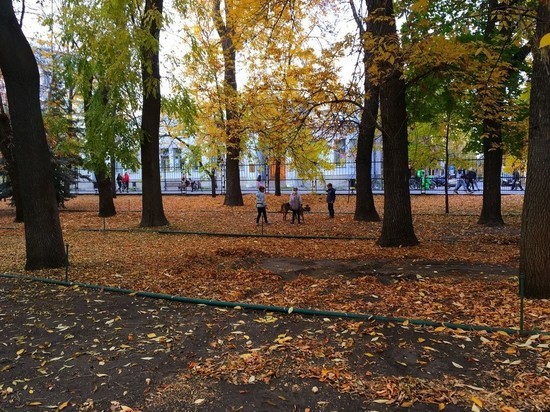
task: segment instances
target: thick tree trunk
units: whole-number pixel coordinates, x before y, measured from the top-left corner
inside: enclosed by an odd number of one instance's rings
[[[160,28],[152,21],[149,28],[144,24],[144,28],[148,29],[151,36],[155,38],[157,42],[155,46],[142,50],[142,73],[143,95],[142,126],[143,140],[141,146],[142,170],[142,214],[141,227],[152,227],[168,225],[168,220],[164,214],[160,179],[159,134],[161,103],[159,57],[159,40]],[[163,5],[163,0],[146,0],[145,13],[156,10],[162,13]]]
[[[116,215],[116,211],[113,199],[112,184],[111,180],[108,175],[104,172],[96,172],[95,175],[96,181],[99,197],[99,217],[110,217]]]
[[[39,74],[37,64],[31,48],[19,26],[13,10],[12,1],[0,1],[0,69],[4,76],[15,142],[15,153],[25,225],[26,253],[26,270],[62,267],[66,264],[66,256],[58,210],[49,150],[46,139],[39,98]]]
[[[381,221],[375,206],[372,188],[372,156],[379,106],[379,87],[373,84],[369,70],[373,63],[373,53],[367,45],[367,36],[371,37],[376,35],[381,27],[381,22],[374,11],[381,8],[381,0],[372,0],[369,5],[369,17],[364,28],[364,20],[358,14],[353,2],[350,2],[355,20],[361,35],[363,43],[364,87],[364,97],[358,136],[356,166],[356,204],[354,220],[361,221]]]
[[[356,204],[354,220],[361,221],[381,221],[374,203],[374,198],[372,190],[372,179],[371,175],[372,167],[372,153],[376,128],[376,121],[378,113],[378,87],[371,87],[366,93],[364,101],[365,106],[361,118],[358,137],[356,164]],[[365,81],[366,88],[369,82]]]
[[[500,49],[499,52],[508,64],[506,70],[506,77],[501,80],[501,86],[489,85],[488,93],[498,96],[497,102],[484,113],[483,129],[484,135],[483,144],[484,164],[483,201],[481,213],[478,223],[488,226],[504,226],[501,209],[501,178],[503,153],[502,148],[503,138],[502,134],[503,124],[506,120],[497,114],[505,112],[504,108],[507,98],[506,82],[518,69],[523,63],[530,52],[528,45],[518,48],[513,55],[507,50]],[[496,0],[488,0],[488,17],[485,29],[484,39],[487,44],[495,45],[495,38],[507,39],[511,37],[516,26],[498,24],[499,16],[506,12],[507,4]],[[482,94],[487,91],[481,90]]]
[[[483,192],[483,198],[481,214],[478,223],[488,226],[503,226],[504,222],[501,212],[501,186],[502,154],[502,138],[500,128],[495,124],[489,125],[487,120],[485,130],[493,130],[494,133],[483,139],[484,167]]]
[[[405,83],[403,79],[398,56],[396,56],[396,63],[391,66],[385,68],[387,73],[380,86],[380,104],[382,124],[383,151],[384,201],[384,216],[381,237],[377,240],[378,245],[387,247],[402,246],[413,246],[419,243],[413,229],[411,205],[409,190],[407,113],[406,108]],[[384,44],[392,44],[394,48],[399,49],[392,0],[384,0],[384,15],[380,35]]]
[[[548,179],[548,168],[550,164],[550,84],[548,74],[550,70],[550,45],[539,50],[538,45],[542,36],[550,32],[550,1],[539,1],[535,46],[533,52],[534,57],[530,102],[530,121],[527,175],[523,208],[520,248],[520,274],[525,275],[525,296],[533,298],[550,298],[550,203],[547,198],[550,191],[550,179]]]
[[[8,116],[4,113],[0,113],[0,152],[4,158],[8,175],[12,188],[12,198],[15,209],[15,222],[23,222],[24,220],[23,208],[21,202],[19,183],[14,153],[13,152],[13,133]]]
[[[244,203],[240,186],[240,170],[239,166],[240,160],[240,149],[235,149],[231,147],[227,147],[226,172],[226,192],[224,201],[224,205],[231,206],[243,206]]]
[[[222,13],[220,0],[214,0],[213,9],[213,17],[215,26],[221,41],[224,63],[224,89],[225,111],[226,118],[224,125],[227,138],[226,169],[226,174],[227,184],[224,205],[231,206],[240,206],[244,205],[240,182],[240,171],[239,166],[241,150],[241,140],[239,135],[238,114],[235,101],[238,91],[236,75],[236,53],[232,37],[233,33],[233,29],[231,25],[230,11],[227,7],[224,9],[225,15],[225,22]]]

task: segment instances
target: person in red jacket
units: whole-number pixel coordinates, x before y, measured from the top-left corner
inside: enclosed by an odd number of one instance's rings
[[[122,182],[123,188],[122,187],[123,191],[125,189],[128,194],[129,189],[129,185],[130,179],[128,172],[125,172],[122,178]]]

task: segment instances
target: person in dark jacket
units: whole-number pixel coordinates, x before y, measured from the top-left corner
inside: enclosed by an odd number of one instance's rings
[[[518,170],[516,168],[513,173],[513,181],[512,185],[511,190],[515,190],[517,186],[520,189],[518,190],[523,190],[520,174]]]
[[[331,183],[328,183],[326,193],[327,191],[327,195],[326,199],[328,207],[329,215],[330,218],[334,218],[334,205],[336,197],[336,191]]]

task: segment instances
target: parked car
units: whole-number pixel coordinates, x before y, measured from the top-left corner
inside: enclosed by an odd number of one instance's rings
[[[432,182],[436,188],[443,188],[445,185],[445,177],[443,176],[431,176],[430,178]],[[447,187],[454,187],[456,184],[456,179],[453,174],[448,179],[447,183]]]
[[[432,182],[435,186],[437,188],[446,186],[445,185],[445,178],[442,176],[430,176],[430,178]]]

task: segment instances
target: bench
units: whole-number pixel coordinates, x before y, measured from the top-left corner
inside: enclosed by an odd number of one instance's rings
[[[161,183],[162,190],[168,191],[175,190],[182,192],[183,192],[181,182],[180,180],[168,180],[164,181],[164,179]]]

